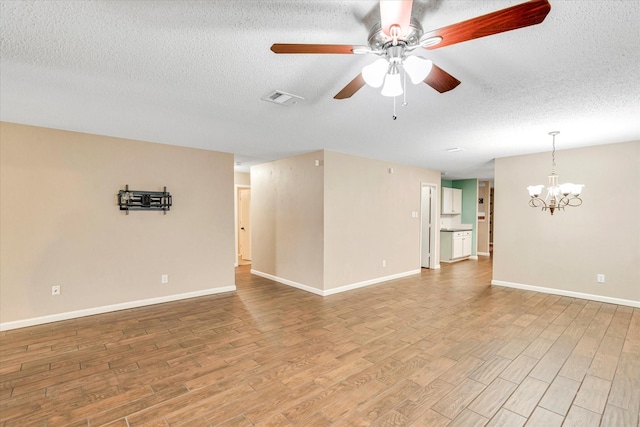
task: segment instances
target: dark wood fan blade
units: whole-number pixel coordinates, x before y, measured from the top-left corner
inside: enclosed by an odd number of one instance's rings
[[[442,93],[452,90],[460,84],[460,81],[439,67],[433,64],[431,71],[428,76],[424,79],[424,83],[430,86],[439,92]]]
[[[317,44],[280,44],[276,43],[271,46],[272,51],[277,54],[353,54],[354,45],[339,45]]]
[[[548,0],[531,0],[531,1],[504,9],[455,24],[433,31],[424,34],[423,38],[440,36],[443,40],[438,44],[426,48],[431,50],[466,41],[538,24],[542,22],[549,12],[551,7]]]
[[[343,99],[350,98],[354,94],[366,84],[361,74],[359,74],[337,94],[334,97],[334,99]]]

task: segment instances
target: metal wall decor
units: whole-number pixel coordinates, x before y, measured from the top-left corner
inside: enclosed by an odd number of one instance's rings
[[[165,215],[172,205],[172,197],[169,192],[166,191],[166,185],[163,192],[130,190],[126,184],[125,190],[120,190],[118,194],[118,202],[120,210],[124,210],[128,216],[130,210],[141,210],[154,211],[163,210]]]

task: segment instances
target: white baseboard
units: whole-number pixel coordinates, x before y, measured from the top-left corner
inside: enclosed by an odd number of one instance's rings
[[[442,260],[439,262],[449,264],[464,261],[470,259],[470,257],[461,257],[463,258],[458,258],[447,260]]]
[[[322,296],[324,295],[322,290],[314,287],[286,279],[266,273],[257,270],[251,269],[250,272],[258,276],[266,278],[270,280],[303,290]]]
[[[478,258],[478,256],[476,255],[472,255],[468,257],[470,258],[469,259],[477,260]]]
[[[33,318],[15,321],[0,323],[0,331],[8,330],[43,324],[82,317],[128,309],[157,304],[210,295],[227,292],[236,291],[236,285],[230,286],[203,290],[174,295],[153,298],[110,305],[74,311],[55,314]]]
[[[336,288],[325,290],[325,295],[330,295],[347,291],[388,281],[422,273],[420,268],[418,269],[409,271],[381,277],[372,279],[343,286]]]
[[[491,283],[493,285],[545,293],[595,301],[640,308],[640,301],[629,300],[604,296],[564,290],[516,283],[496,280],[492,280]]]
[[[332,289],[324,290],[313,287],[296,282],[266,273],[251,269],[251,273],[274,281],[322,296],[327,296],[375,284],[408,276],[421,273],[421,269],[413,270],[388,276],[381,277],[351,284]]]
[[[480,256],[490,256],[490,253],[486,252],[477,252],[477,255]]]

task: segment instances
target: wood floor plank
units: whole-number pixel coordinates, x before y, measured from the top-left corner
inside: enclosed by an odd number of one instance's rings
[[[407,426],[408,420],[405,416],[401,414],[396,411],[391,411],[386,413],[375,422],[372,424],[372,427],[392,427],[396,426],[398,427],[402,427]]]
[[[565,425],[638,426],[640,407],[640,309],[509,288],[491,287],[491,257],[481,257],[377,285],[323,297],[252,275],[248,264],[237,268],[236,291],[24,328],[0,333],[0,427],[53,425],[130,427],[145,426],[446,426],[497,426],[554,425],[565,417]]]
[[[451,420],[435,411],[429,410],[424,413],[416,420],[408,425],[411,427],[422,427],[426,426],[433,427],[444,427],[449,425]]]
[[[407,378],[422,386],[429,384],[435,380],[441,375],[458,362],[444,357],[439,357],[429,362],[424,366],[409,375]]]
[[[488,422],[487,427],[520,427],[524,426],[527,421],[527,418],[503,408]]]
[[[597,413],[592,412],[579,406],[573,405],[570,409],[564,421],[564,426],[569,427],[598,427],[600,424],[601,415]]]
[[[637,413],[640,409],[640,381],[636,380],[617,374],[613,381],[607,403],[632,412],[633,413]]]
[[[498,356],[504,357],[512,360],[519,356],[530,343],[529,341],[523,339],[517,338],[513,338],[506,342],[506,344],[495,354]]]
[[[522,354],[536,359],[540,359],[544,356],[554,343],[554,339],[549,338],[537,337],[522,353]]]
[[[611,386],[611,381],[596,377],[586,376],[582,383],[574,402],[575,405],[599,414],[603,413],[607,400]]]
[[[420,418],[424,413],[428,412],[433,405],[445,395],[452,390],[454,386],[442,380],[434,380],[414,393],[397,406],[396,410],[407,417],[410,420],[415,420]]]
[[[563,425],[564,417],[541,407],[537,407],[532,414],[528,420],[525,426],[532,427],[559,427]]]
[[[632,411],[614,406],[615,405],[607,405],[604,412],[601,422],[601,426],[632,426],[637,425],[638,421],[638,415]]]
[[[524,355],[519,355],[512,363],[499,374],[499,377],[517,384],[521,383],[528,375],[529,373],[538,362],[538,360],[534,358]]]
[[[448,427],[482,427],[486,425],[489,420],[481,415],[475,412],[468,409],[464,409],[457,417],[448,424]]]
[[[419,385],[409,380],[404,381],[396,384],[395,385],[374,397],[364,404],[360,406],[359,411],[372,421],[376,420],[382,416],[387,412],[393,410],[400,403],[405,400],[410,396],[414,394],[420,389]]]
[[[501,374],[503,370],[507,368],[512,362],[511,360],[503,357],[495,356],[481,365],[468,375],[468,377],[483,384],[487,385],[491,383]]]
[[[574,353],[569,356],[565,363],[558,373],[558,375],[580,382],[582,382],[593,360],[593,357],[585,356]]]
[[[439,378],[454,385],[458,385],[467,378],[472,373],[485,362],[481,359],[470,356],[466,356],[461,359],[454,365],[442,374]]]
[[[350,413],[354,407],[360,408],[361,411],[366,411],[366,407],[364,405],[370,401],[374,397],[387,390],[387,385],[378,381],[371,381],[360,387],[354,389],[349,392],[341,399],[325,407],[322,411],[326,418],[333,421],[337,421]],[[369,416],[368,412],[365,416],[365,418]]]
[[[520,384],[516,390],[505,403],[504,408],[516,413],[525,417],[529,417],[537,405],[539,401],[547,389],[549,384],[531,377],[527,377]]]
[[[468,408],[488,419],[492,418],[516,389],[517,385],[501,378],[497,378],[470,404]]]
[[[435,404],[432,409],[450,419],[454,419],[456,417],[484,390],[485,386],[482,384],[467,378],[463,381]]]
[[[577,393],[580,386],[579,382],[561,376],[557,376],[549,387],[538,405],[541,407],[547,409],[562,416],[566,415]]]

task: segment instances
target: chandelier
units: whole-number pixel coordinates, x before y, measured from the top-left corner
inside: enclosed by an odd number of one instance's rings
[[[564,184],[558,184],[558,176],[555,170],[556,166],[555,157],[555,136],[561,132],[556,131],[549,132],[553,139],[552,162],[552,169],[551,173],[548,177],[549,183],[546,196],[543,200],[540,196],[545,185],[535,185],[526,187],[530,195],[529,206],[539,208],[543,211],[549,210],[552,216],[556,209],[563,210],[566,206],[575,207],[582,205],[582,199],[579,197],[585,185],[568,183]]]

